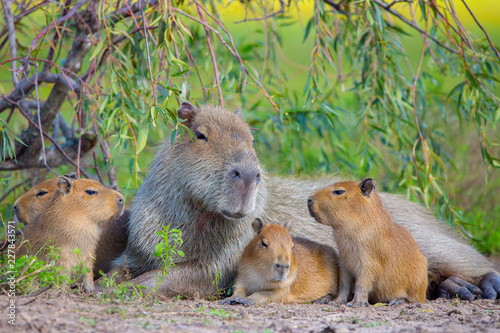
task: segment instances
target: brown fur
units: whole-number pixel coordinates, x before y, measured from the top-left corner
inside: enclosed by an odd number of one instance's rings
[[[111,268],[111,264],[112,260],[118,257],[125,249],[127,241],[128,235],[127,225],[130,215],[128,211],[124,211],[123,215],[117,218],[112,219],[107,223],[103,227],[102,233],[97,244],[93,269],[95,279],[101,276],[100,271],[107,273]],[[43,213],[50,204],[54,197],[59,193],[57,185],[59,178],[53,178],[36,185],[31,189],[17,199],[14,205],[15,215],[16,220],[24,224],[33,223],[39,215]],[[70,173],[65,177],[76,179],[76,174]]]
[[[165,225],[182,230],[184,258],[174,257],[177,268],[167,275],[159,291],[165,295],[174,296],[181,294],[208,297],[218,292],[214,283],[216,275],[220,272],[221,284],[229,285],[235,277],[238,262],[245,247],[254,236],[250,226],[257,216],[277,224],[293,219],[295,226],[291,235],[311,239],[319,243],[337,247],[331,235],[331,228],[317,223],[308,215],[307,199],[313,192],[343,179],[338,175],[327,175],[319,177],[280,177],[268,174],[261,168],[252,144],[252,136],[249,126],[239,115],[216,106],[204,106],[199,108],[184,102],[178,112],[179,118],[186,120],[186,126],[205,135],[191,139],[185,134],[181,141],[178,135],[173,145],[167,140],[157,153],[148,173],[134,199],[129,226],[129,241],[123,255],[115,262],[116,270],[121,271],[125,266],[137,278],[132,282],[150,287],[154,286],[163,261],[153,255],[155,246],[161,239],[154,234]],[[423,207],[399,195],[380,193],[381,198],[395,222],[407,228],[417,242],[422,253],[428,260],[430,276],[437,281],[455,275],[477,284],[481,278],[494,270],[491,263],[446,226],[438,221]],[[235,167],[260,170],[260,182],[240,187],[229,179],[228,172]],[[224,215],[224,211],[234,212],[232,216]]]
[[[427,285],[427,260],[420,252],[417,244],[409,232],[403,227],[394,223],[391,216],[374,189],[373,179],[366,179],[362,182],[348,181],[336,183],[314,193],[308,201],[311,214],[318,222],[333,227],[335,240],[338,246],[341,276],[339,294],[336,301],[340,303],[346,303],[351,289],[354,283],[354,298],[348,305],[368,305],[368,298],[373,302],[390,302],[394,305],[404,300],[423,303],[425,301]]]
[[[243,252],[239,265],[238,274],[234,288],[233,297],[223,301],[230,304],[236,299],[239,303],[243,300],[243,304],[262,304],[268,302],[295,303],[306,303],[327,297],[331,298],[337,294],[338,280],[337,255],[333,248],[301,238],[292,238],[289,233],[290,223],[283,226],[272,224],[265,224],[258,218],[253,224],[254,230],[259,233],[248,245]]]
[[[79,264],[80,260],[76,254],[71,251],[78,247],[81,252],[81,259],[84,266],[90,268],[90,273],[84,277],[84,288],[88,290],[93,289],[93,261],[95,256],[97,243],[105,223],[121,215],[124,208],[124,200],[121,194],[93,180],[81,179],[76,180],[63,176],[58,178],[57,185],[57,191],[52,195],[52,199],[47,205],[42,214],[37,215],[33,223],[29,223],[24,230],[24,240],[18,240],[16,248],[17,255],[29,254],[34,255],[46,261],[47,243],[61,248],[59,261],[55,263],[69,272],[71,268]],[[93,194],[89,191],[98,192]]]
[[[38,215],[45,210],[57,193],[57,183],[60,178],[53,178],[40,183],[36,185],[16,200],[14,204],[14,216],[17,221],[24,224],[27,224],[35,220]],[[70,173],[65,177],[76,179],[76,173]]]

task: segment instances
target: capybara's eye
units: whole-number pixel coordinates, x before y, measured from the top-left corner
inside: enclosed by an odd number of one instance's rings
[[[346,190],[335,190],[331,192],[336,195],[340,195],[346,192],[344,191]]]
[[[208,141],[208,138],[203,134],[198,131],[196,131],[195,134],[198,139]]]
[[[261,243],[262,245],[262,246],[267,248],[268,246],[264,240],[263,239]]]
[[[97,194],[98,192],[94,190],[86,190],[85,192],[89,195],[91,196]]]
[[[44,190],[40,190],[36,193],[36,197],[40,197],[46,195],[48,192]]]

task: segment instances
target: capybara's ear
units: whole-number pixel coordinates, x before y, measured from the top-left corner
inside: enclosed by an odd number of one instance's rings
[[[75,179],[76,181],[77,177],[77,173],[75,172],[71,172],[71,173],[66,174],[63,176],[71,179]]]
[[[60,176],[57,184],[59,192],[64,195],[65,195],[69,194],[72,186],[73,181],[72,179],[65,176]]]
[[[284,225],[285,229],[286,228],[290,233],[292,229],[292,223],[290,219],[289,221],[287,221]]]
[[[191,126],[196,114],[199,110],[198,108],[189,102],[184,101],[186,102],[183,102],[178,110],[178,118],[186,120],[184,124],[188,127],[190,127]]]
[[[252,224],[253,229],[254,229],[257,234],[260,233],[260,232],[267,223],[262,221],[260,218],[256,218]]]
[[[367,178],[362,181],[361,182],[359,186],[360,186],[361,194],[367,197],[369,197],[372,192],[375,188],[375,181],[371,178]]]
[[[242,112],[241,111],[241,107],[239,107],[235,110],[234,114],[239,116],[239,117],[243,118]]]

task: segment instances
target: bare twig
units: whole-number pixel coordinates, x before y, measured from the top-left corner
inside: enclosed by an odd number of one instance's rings
[[[5,21],[8,26],[9,37],[10,51],[10,55],[11,59],[15,59],[17,56],[16,35],[15,32],[14,20],[11,9],[12,4],[12,0],[1,0],[4,11]],[[15,71],[17,68],[17,64],[15,60],[11,60],[11,69],[13,70],[11,73],[14,86],[16,86],[19,82],[17,75]]]
[[[259,21],[266,20],[273,17],[283,13],[285,12],[285,7],[284,0],[280,0],[279,2],[280,4],[280,8],[279,10],[267,15],[262,16],[264,17],[254,18],[246,18],[246,19],[234,22],[236,24],[237,24],[249,21]],[[330,0],[325,0],[325,2],[328,1]]]
[[[396,17],[408,25],[422,34],[425,34],[425,31],[424,31],[414,23],[406,18],[401,14],[397,12],[396,12],[389,7],[389,4],[386,3],[381,0],[371,0],[377,5]],[[458,51],[451,48],[441,42],[436,38],[431,35],[427,36],[435,42],[435,43],[449,51],[455,54],[459,54],[459,52]]]
[[[44,162],[45,167],[57,176],[60,176],[51,168],[50,168],[46,161],[45,148],[43,136],[43,132],[40,113],[40,105],[38,91],[38,72],[39,66],[37,62],[36,66],[35,79],[35,90],[37,105],[38,125],[39,126],[40,136],[42,147],[43,160]]]
[[[98,165],[96,156],[95,151],[92,152],[94,163],[94,168],[99,179],[100,183],[104,185],[104,182],[101,175]]]
[[[500,61],[500,55],[499,51],[495,48],[489,36],[489,35],[484,28],[479,22],[469,7],[465,1],[466,0],[462,0],[463,3],[475,21],[476,23],[484,33],[491,47],[495,53],[499,61]]]
[[[412,89],[413,93],[413,102],[414,120],[418,131],[419,139],[415,143],[413,149],[413,156],[415,164],[418,167],[415,150],[419,140],[421,142],[424,155],[425,164],[428,165],[430,159],[429,154],[425,140],[422,134],[417,116],[416,105],[416,87],[421,68],[423,61],[426,46],[426,42],[428,35],[429,13],[429,8],[427,11],[426,25],[423,44],[419,63],[415,77],[414,82]]]
[[[220,82],[219,74],[216,59],[211,41],[210,32],[209,28],[207,27],[208,25],[201,9],[199,5],[197,3],[197,10],[201,20],[204,24],[206,34],[206,38],[211,56],[213,64],[214,70],[214,77],[218,92],[220,105],[223,108],[224,104]]]
[[[389,9],[394,5],[398,3],[410,3],[414,1],[412,0],[394,0],[393,2],[388,5],[387,9]]]
[[[108,143],[106,142],[107,138],[106,138],[100,142],[100,147],[102,152],[104,165],[105,164],[109,167],[108,172],[108,176],[109,186],[114,189],[118,191],[120,190],[118,185],[117,178],[115,173],[114,166],[112,165],[109,157],[111,156],[109,149]]]
[[[0,203],[7,198],[10,194],[11,193],[19,187],[28,182],[31,179],[26,179],[18,183],[5,192],[0,199]]]
[[[182,41],[185,46],[185,50],[189,61],[193,66],[194,67],[196,72],[199,79],[203,94],[205,103],[207,103],[208,102],[206,89],[203,82],[198,66],[190,51],[188,46],[185,42],[183,34],[179,31],[178,32],[178,33]]]
[[[142,1],[139,1],[140,9],[142,16],[144,32],[145,41],[146,45],[147,57],[150,76],[151,83],[153,91],[153,93],[155,101],[155,106],[158,105],[156,87],[154,83],[151,65],[150,54],[148,39],[148,33],[146,20],[142,3]]]
[[[342,13],[343,12],[342,9],[340,5],[340,3],[336,3],[330,0],[323,0],[324,2],[333,8],[337,11]]]

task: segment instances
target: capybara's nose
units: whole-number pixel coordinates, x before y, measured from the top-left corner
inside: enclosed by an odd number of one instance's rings
[[[119,206],[123,206],[124,205],[124,201],[123,198],[119,198],[118,200],[118,204]]]
[[[229,172],[229,176],[231,180],[235,181],[239,181],[241,178],[241,170],[242,169],[237,168],[233,169]]]
[[[241,167],[235,167],[229,171],[228,175],[230,180],[236,183],[244,183],[247,187],[254,184],[258,184],[260,181],[260,172],[257,168],[249,167],[239,168]]]
[[[279,270],[285,270],[289,268],[291,266],[289,265],[284,265],[277,263],[275,263],[275,267]]]
[[[13,208],[16,213],[18,211],[18,207],[16,203]]]

